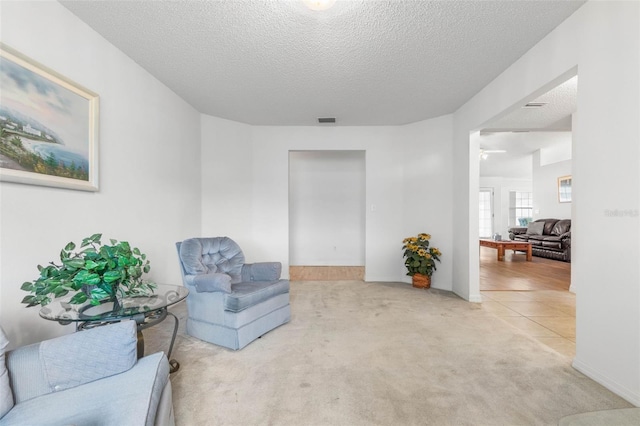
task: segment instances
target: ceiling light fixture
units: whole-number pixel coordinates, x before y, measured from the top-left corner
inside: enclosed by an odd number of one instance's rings
[[[335,4],[336,0],[303,0],[304,4],[310,9],[316,11],[322,11],[326,10],[330,8]]]

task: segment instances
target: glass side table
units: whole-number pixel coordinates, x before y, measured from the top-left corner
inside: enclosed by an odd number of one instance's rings
[[[179,362],[170,358],[179,325],[179,320],[174,314],[168,311],[168,307],[184,300],[189,293],[188,289],[182,286],[158,284],[153,294],[146,296],[135,296],[122,298],[114,307],[114,301],[107,301],[97,306],[93,306],[88,302],[81,304],[69,304],[70,297],[57,299],[48,305],[42,307],[39,313],[42,318],[58,322],[64,326],[75,322],[77,331],[83,330],[127,319],[135,320],[137,325],[137,355],[140,359],[144,354],[144,339],[141,331],[163,321],[170,314],[174,319],[174,327],[167,357],[169,361],[171,374],[179,369]]]

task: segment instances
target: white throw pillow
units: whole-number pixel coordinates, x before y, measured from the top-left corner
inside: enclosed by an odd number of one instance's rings
[[[9,342],[1,326],[0,327],[0,418],[4,417],[12,408],[14,405],[13,395],[10,387],[8,371],[7,371],[5,359],[5,349]]]

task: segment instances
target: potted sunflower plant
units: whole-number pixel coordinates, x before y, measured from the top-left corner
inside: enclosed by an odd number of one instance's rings
[[[439,249],[430,246],[431,234],[421,233],[414,237],[408,237],[403,240],[403,245],[402,249],[404,250],[405,265],[407,269],[407,275],[412,277],[412,286],[418,288],[430,288],[431,284],[431,276],[436,269],[436,261],[440,262],[440,257],[442,254]]]

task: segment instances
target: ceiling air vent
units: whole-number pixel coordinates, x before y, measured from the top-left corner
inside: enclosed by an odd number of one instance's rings
[[[322,123],[320,124],[327,123],[334,123],[336,122],[336,118],[334,117],[326,117],[322,118],[318,118],[318,123]]]
[[[523,108],[540,108],[548,104],[548,102],[529,102],[531,103],[527,103]]]

